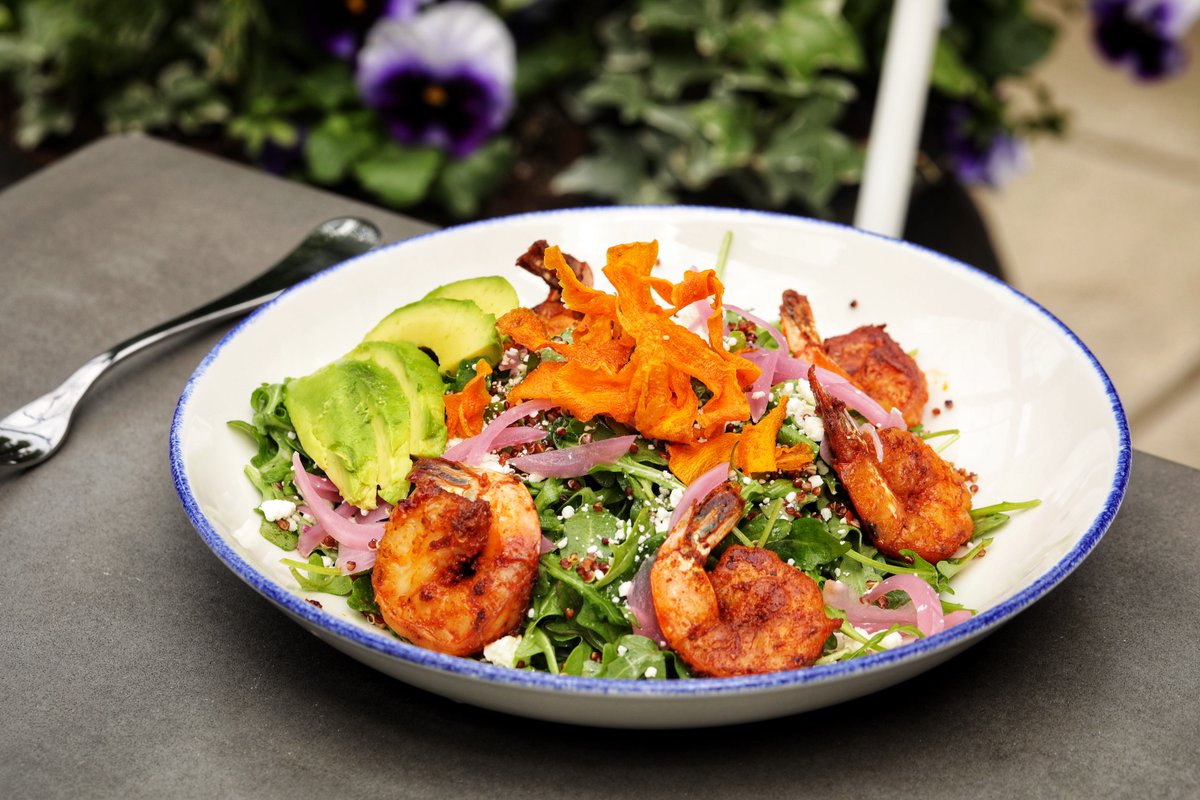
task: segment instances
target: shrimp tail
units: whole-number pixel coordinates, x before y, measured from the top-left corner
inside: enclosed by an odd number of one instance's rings
[[[780,317],[784,335],[789,349],[793,355],[800,355],[811,347],[822,348],[822,340],[817,330],[811,306],[806,296],[790,289],[783,292]]]
[[[692,536],[700,551],[706,555],[730,533],[740,519],[745,507],[745,502],[736,486],[727,481],[714,489],[702,502],[699,507],[686,523],[690,523],[692,527]]]
[[[829,395],[817,379],[815,365],[810,368],[808,376],[810,386],[816,401],[816,407],[822,419],[825,433],[836,462],[849,461],[867,452],[867,445],[857,427],[849,416],[847,408],[843,402]]]

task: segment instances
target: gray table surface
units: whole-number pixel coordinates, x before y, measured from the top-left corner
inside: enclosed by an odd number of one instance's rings
[[[1200,497],[1200,472],[1138,452],[1124,507],[1090,559],[1047,597],[965,654],[900,686],[841,706],[762,724],[684,732],[599,731],[527,721],[452,703],[380,675],[317,641],[243,584],[206,549],[178,504],[168,469],[167,432],[176,400],[191,371],[229,326],[225,324],[147,353],[118,368],[93,393],[64,452],[46,464],[0,483],[0,530],[10,564],[0,581],[0,797],[494,797],[499,796],[622,797],[678,796],[1193,797],[1200,795],[1200,567],[1191,502]],[[98,143],[0,194],[0,410],[9,410],[47,390],[94,352],[255,275],[320,220],[350,212],[369,215],[393,241],[427,228],[414,221],[147,138],[114,138]]]

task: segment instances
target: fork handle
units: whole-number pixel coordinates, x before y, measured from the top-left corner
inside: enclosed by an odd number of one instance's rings
[[[372,223],[356,218],[338,218],[322,224],[279,262],[256,278],[206,304],[154,326],[119,343],[88,360],[60,385],[40,400],[46,404],[44,413],[50,415],[61,409],[64,403],[76,404],[102,374],[115,364],[144,349],[186,331],[243,314],[274,299],[285,289],[328,267],[369,250],[379,243],[382,235]]]

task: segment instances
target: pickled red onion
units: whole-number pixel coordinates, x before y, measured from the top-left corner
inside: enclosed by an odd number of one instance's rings
[[[686,488],[672,513],[668,526],[668,530],[673,530],[678,522],[692,505],[700,502],[715,488],[729,479],[730,462],[722,462],[694,479]]]
[[[865,432],[873,442],[876,454],[877,461],[882,464],[884,454],[882,442],[875,426],[869,423],[863,423],[859,428],[860,432]]]
[[[546,477],[566,478],[584,475],[592,468],[598,465],[611,463],[628,452],[637,435],[627,435],[559,449],[509,459],[508,464],[525,472]]]
[[[294,482],[309,511],[324,528],[327,535],[331,536],[342,546],[358,550],[367,550],[370,540],[378,540],[383,536],[384,523],[368,524],[359,524],[340,515],[321,498],[311,480],[311,476],[304,470],[298,453],[293,453],[293,466]]]
[[[443,457],[448,460],[470,465],[478,465],[483,456],[495,448],[495,441],[502,431],[521,419],[552,408],[553,404],[546,400],[531,400],[517,405],[501,413],[477,435],[466,439],[446,450]]]
[[[644,560],[634,577],[627,599],[628,606],[636,621],[632,632],[651,639],[657,643],[664,642],[664,637],[658,621],[652,592],[650,576],[656,556],[652,555]]]
[[[343,575],[358,574],[366,571],[372,568],[376,559],[376,551],[369,549],[361,549],[344,546],[339,546],[335,566],[341,570]]]
[[[752,348],[744,351],[740,354],[760,368],[761,374],[753,383],[750,390],[746,394],[750,409],[752,422],[758,422],[766,410],[770,397],[770,390],[774,382],[776,366],[780,356],[779,351],[760,348]]]
[[[928,583],[915,575],[904,574],[891,576],[877,584],[860,598],[856,597],[849,587],[838,581],[827,581],[822,590],[827,604],[845,611],[848,623],[872,632],[883,630],[894,625],[914,625],[927,637],[960,623],[971,617],[971,612],[962,610],[945,614],[939,596]],[[873,603],[878,598],[898,589],[908,595],[910,602],[898,608],[881,608]]]
[[[782,334],[778,328],[759,317],[737,306],[725,304],[724,309],[738,315],[764,329],[772,336],[779,348],[786,348],[786,343]]]
[[[542,440],[549,436],[548,431],[532,427],[509,427],[500,432],[492,443],[491,450],[498,450],[507,447],[522,445]]]

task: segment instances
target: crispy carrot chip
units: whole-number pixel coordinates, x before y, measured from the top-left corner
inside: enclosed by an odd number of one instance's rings
[[[444,397],[447,420],[447,433],[449,437],[465,438],[479,434],[484,426],[484,414],[490,401],[490,394],[487,384],[487,377],[493,370],[486,360],[480,359],[475,366],[475,375],[460,392],[448,394]]]
[[[550,347],[566,360],[541,363],[509,394],[510,403],[533,399],[546,399],[583,420],[602,414],[632,426],[647,437],[685,444],[695,443],[697,436],[712,438],[722,434],[727,423],[745,421],[750,415],[744,392],[760,373],[753,363],[724,349],[721,304],[723,287],[712,271],[689,273],[679,284],[650,276],[658,256],[657,242],[624,244],[610,248],[604,273],[617,290],[613,295],[581,284],[556,246],[546,249],[545,263],[556,270],[563,287],[562,301],[569,310],[583,314],[568,343],[552,341],[544,323],[532,320],[536,315],[511,312],[498,323],[501,331],[532,351]],[[686,305],[711,296],[716,311],[708,323],[708,342],[671,320],[671,316]],[[711,397],[701,406],[694,382],[704,385]],[[670,305],[663,308],[654,299],[655,292]]]
[[[754,473],[775,471],[777,467],[776,460],[776,439],[786,414],[787,396],[756,424],[746,426],[742,433],[737,455],[737,466],[744,471]]]

